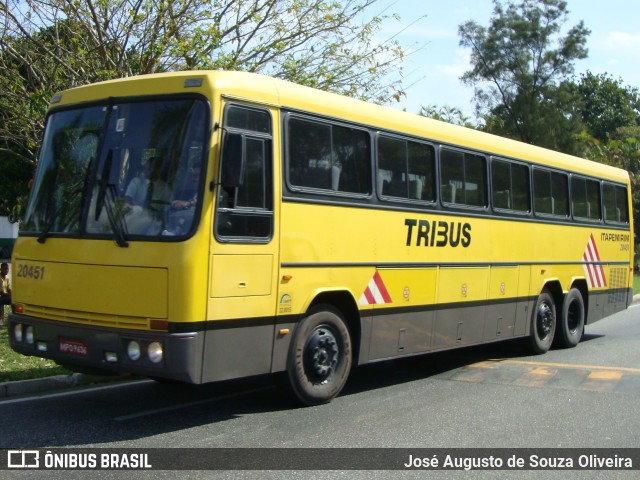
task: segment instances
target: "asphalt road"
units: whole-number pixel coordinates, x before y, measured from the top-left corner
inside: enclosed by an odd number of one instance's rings
[[[617,448],[640,447],[640,308],[635,307],[588,327],[578,348],[553,350],[542,356],[528,356],[522,342],[518,341],[372,365],[355,370],[344,392],[330,404],[307,408],[297,407],[281,396],[267,377],[198,387],[161,384],[144,380],[86,389],[65,390],[40,397],[0,400],[0,449],[87,448],[218,448],[222,447],[401,448]],[[637,478],[637,472],[609,471],[404,471],[249,471],[135,472],[136,477],[157,478],[451,478],[569,478]],[[55,472],[46,472],[47,478],[131,478],[131,472]],[[40,478],[45,472],[9,472],[7,478]]]

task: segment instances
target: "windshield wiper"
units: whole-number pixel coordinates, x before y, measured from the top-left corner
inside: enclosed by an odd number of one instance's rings
[[[49,233],[62,209],[60,205],[54,213],[50,221],[40,233],[36,241],[41,244],[44,244],[49,235]]]
[[[116,186],[110,179],[112,166],[113,150],[109,150],[104,165],[101,177],[99,180],[96,204],[95,213],[95,220],[98,221],[101,215],[103,208],[106,208],[107,216],[116,244],[120,247],[124,248],[129,246],[126,236],[126,225],[122,216],[118,216],[115,210],[117,195],[117,190]]]

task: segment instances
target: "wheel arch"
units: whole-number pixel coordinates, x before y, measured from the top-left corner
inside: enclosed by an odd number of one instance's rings
[[[558,279],[555,279],[546,281],[539,292],[546,290],[550,293],[553,298],[556,309],[556,311],[561,311],[562,306],[563,304],[564,294],[561,283]]]
[[[589,316],[588,314],[589,310],[589,294],[587,282],[585,278],[577,278],[572,283],[571,288],[576,288],[580,292],[584,304],[585,316],[585,325],[588,324],[588,320]]]
[[[361,328],[361,322],[359,310],[354,297],[348,290],[331,290],[319,292],[312,300],[307,310],[308,311],[315,307],[324,304],[329,305],[337,309],[343,316],[350,333],[353,354],[352,361],[356,364],[359,357],[360,350]]]

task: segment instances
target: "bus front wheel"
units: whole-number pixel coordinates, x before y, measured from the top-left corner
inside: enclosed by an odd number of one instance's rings
[[[567,294],[564,300],[560,325],[559,324],[560,336],[557,342],[563,347],[568,348],[575,347],[580,341],[584,332],[585,318],[585,314],[584,301],[581,292],[575,288],[571,288]]]
[[[290,388],[298,399],[306,405],[316,405],[326,403],[332,400],[343,388],[350,372],[352,361],[352,353],[351,338],[347,325],[340,312],[328,305],[324,305],[313,308],[297,327],[295,331],[288,360],[287,371]]]
[[[555,304],[552,296],[549,291],[543,290],[539,296],[534,309],[531,322],[531,327],[530,344],[532,349],[535,354],[541,354],[547,352],[550,348],[552,344],[556,328],[557,321]]]

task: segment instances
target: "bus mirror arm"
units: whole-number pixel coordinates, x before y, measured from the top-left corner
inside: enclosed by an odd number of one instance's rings
[[[220,180],[219,184],[225,187],[234,188],[242,186],[244,174],[245,155],[244,140],[243,135],[224,131],[224,137],[221,163]]]

